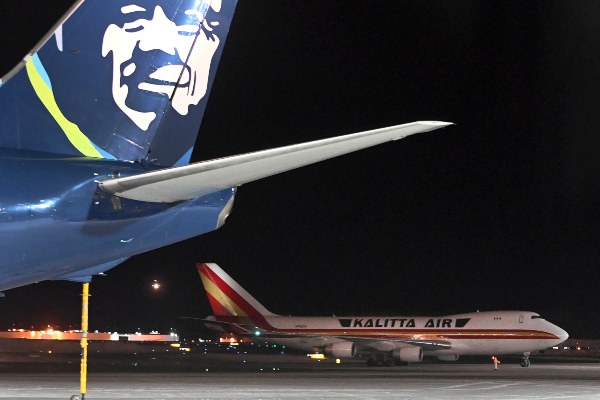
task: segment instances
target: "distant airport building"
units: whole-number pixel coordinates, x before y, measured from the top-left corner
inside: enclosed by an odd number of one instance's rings
[[[0,332],[0,339],[21,339],[44,340],[71,340],[76,341],[82,339],[82,332],[77,330],[62,331],[49,328],[45,330],[35,330],[13,329],[6,331]],[[88,332],[87,336],[89,340],[96,341],[120,341],[143,342],[179,342],[179,337],[176,333],[164,334],[153,333],[149,334],[133,333],[101,332]]]
[[[0,331],[0,355],[3,360],[10,360],[12,355],[26,355],[38,357],[42,354],[54,356],[58,354],[67,355],[80,355],[81,347],[80,342],[82,338],[82,332],[75,330],[63,331],[49,328],[44,330],[35,330],[13,329],[6,331]],[[153,333],[149,334],[133,333],[125,334],[114,332],[88,332],[89,346],[89,351],[95,354],[126,354],[133,355],[137,354],[178,352],[189,351],[186,347],[180,346],[178,335],[174,333],[164,334]]]

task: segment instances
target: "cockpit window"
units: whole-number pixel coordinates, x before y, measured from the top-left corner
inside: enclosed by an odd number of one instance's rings
[[[538,315],[535,315],[531,316],[531,319],[544,319],[540,316]]]

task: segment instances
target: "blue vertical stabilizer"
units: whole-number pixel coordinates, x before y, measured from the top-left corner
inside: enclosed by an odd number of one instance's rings
[[[100,158],[133,161],[145,160],[160,165],[183,165],[189,161],[236,5],[236,0],[150,0],[122,1],[84,0],[76,3],[31,53],[3,79],[0,91],[0,147]]]

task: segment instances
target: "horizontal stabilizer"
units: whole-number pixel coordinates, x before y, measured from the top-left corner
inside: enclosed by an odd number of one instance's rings
[[[194,319],[202,323],[209,329],[214,330],[221,331],[242,336],[250,336],[252,333],[247,327],[241,324],[225,322],[214,319],[206,318],[208,319]]]
[[[433,121],[421,121],[321,140],[196,163],[184,166],[154,171],[132,176],[108,179],[100,182],[100,187],[111,194],[130,199],[149,202],[172,202],[188,200],[270,176],[283,172],[386,142],[400,139],[413,134],[430,131],[450,125],[452,123]]]

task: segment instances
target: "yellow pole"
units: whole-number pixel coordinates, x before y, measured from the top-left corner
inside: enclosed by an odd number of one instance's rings
[[[81,354],[80,383],[81,400],[84,400],[85,398],[87,382],[87,353],[88,341],[87,337],[88,331],[88,309],[89,287],[89,283],[83,283],[82,304],[82,325]]]

